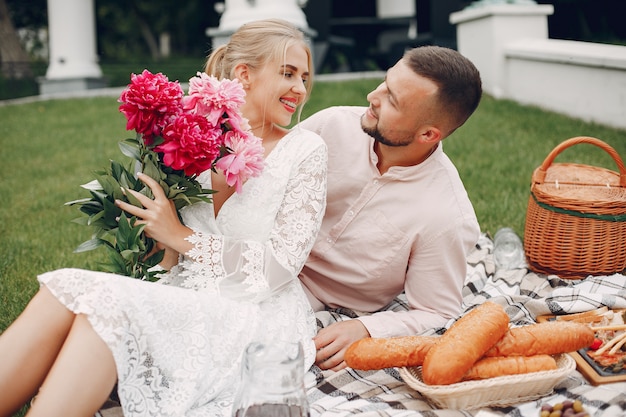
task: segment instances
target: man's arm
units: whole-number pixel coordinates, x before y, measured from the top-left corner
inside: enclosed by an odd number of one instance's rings
[[[412,254],[408,263],[405,290],[410,310],[397,312],[391,311],[382,311],[353,320],[335,323],[321,330],[314,340],[318,351],[315,363],[322,369],[338,370],[345,368],[344,355],[348,347],[357,340],[367,337],[392,337],[418,334],[428,329],[442,327],[450,320],[458,316],[462,309],[462,288],[465,279],[467,266],[466,257],[477,241],[480,231],[477,223],[470,221],[448,227],[428,244]]]
[[[427,244],[414,248],[409,258],[404,289],[409,306],[409,311],[396,312],[390,311],[383,311],[359,318],[367,328],[372,337],[392,337],[418,334],[430,329],[444,326],[446,322],[458,316],[462,311],[462,291],[467,271],[467,256],[475,245],[481,232],[476,221],[471,219],[459,219],[442,227],[442,231],[432,238]]]

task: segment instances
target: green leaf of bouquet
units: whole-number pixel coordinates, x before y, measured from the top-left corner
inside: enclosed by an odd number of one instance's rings
[[[130,250],[134,252],[143,252],[142,247],[145,248],[145,245],[141,244],[142,237],[142,233],[145,227],[145,225],[134,226],[136,219],[134,216],[129,219],[124,215],[120,217],[118,233],[116,235],[116,244],[120,250]]]
[[[183,179],[182,178],[177,172],[173,170],[169,167],[164,167],[163,170],[166,175],[166,181],[170,184],[175,184],[181,181]]]
[[[112,274],[121,275],[127,275],[123,273],[125,269],[121,270],[119,269],[122,269],[112,262],[109,263],[101,263],[100,266],[103,272],[112,273]]]
[[[126,249],[119,252],[119,253],[124,260],[129,261],[134,263],[137,259],[137,253],[138,251],[130,249]]]
[[[88,223],[86,224],[91,225],[97,223],[98,221],[104,217],[105,213],[104,209],[100,211],[95,213],[88,218]]]
[[[103,219],[108,227],[109,226],[111,228],[118,227],[118,223],[117,218],[123,214],[123,211],[113,203],[106,199],[105,199],[103,203],[103,214],[104,212]]]
[[[88,190],[98,191],[102,191],[102,187],[100,183],[96,180],[95,179],[85,184],[81,184],[81,188]],[[103,172],[96,172],[95,175],[102,175],[105,173]]]
[[[162,172],[159,170],[156,162],[150,158],[147,158],[144,162],[144,164],[142,172],[147,175],[156,180],[156,181],[160,181],[162,178]]]
[[[94,221],[89,221],[91,222],[87,225],[95,229],[104,231],[111,230],[111,226],[105,222],[107,221],[101,218]]]
[[[104,242],[100,239],[95,238],[97,239],[91,239],[80,244],[74,251],[74,253],[80,253],[93,250],[99,247],[103,246]]]
[[[84,199],[80,199],[71,201],[64,203],[64,205],[69,206],[75,205],[78,204],[83,204],[88,202],[91,201],[91,198],[82,198]]]
[[[100,203],[108,197],[107,193],[103,191],[100,191],[90,190],[90,194],[92,195],[92,199],[97,202],[101,202]]]
[[[127,236],[127,249],[139,254],[138,258],[143,258],[146,253],[146,246],[144,241],[143,241],[141,233],[135,235],[136,230],[134,228],[132,234]]]
[[[136,247],[142,246],[142,249],[145,249],[146,245],[144,244],[140,245],[139,243],[141,239],[142,234],[145,227],[145,225],[141,225],[139,226],[135,226],[130,229],[127,234],[127,239],[130,245],[131,244],[138,246]]]
[[[119,183],[120,179],[125,175],[126,169],[122,164],[116,161],[112,160],[111,163],[111,176]]]
[[[107,249],[114,249],[115,245],[106,239],[109,238],[110,240],[110,236],[108,236],[108,232],[105,233],[107,234],[101,235],[99,234],[93,235],[99,238],[102,242],[102,245],[107,247]]]
[[[143,263],[149,268],[153,267],[157,265],[163,260],[165,252],[164,250],[161,250],[156,252],[147,258],[145,259]]]
[[[121,174],[119,179],[118,180],[120,184],[123,188],[128,189],[136,190],[138,181],[128,170],[124,169],[124,170]]]
[[[168,198],[169,200],[172,191],[171,190],[170,186],[164,181],[159,181],[159,183],[162,188],[164,192],[164,193]]]
[[[156,146],[160,145],[165,142],[164,138],[161,136],[154,136],[152,140],[152,145],[151,143],[150,147],[153,148]]]
[[[126,156],[131,158],[135,160],[141,160],[141,154],[138,141],[133,139],[126,139],[126,140],[119,142],[119,147],[122,153]]]
[[[107,247],[108,249],[108,257],[110,262],[104,265],[106,270],[117,274],[129,276],[127,263],[120,253],[114,248]]]
[[[99,229],[97,232],[92,235],[92,239],[97,238],[101,240],[103,246],[107,246],[108,250],[109,249],[117,250],[115,248],[115,234],[110,231],[102,230],[104,229]]]
[[[150,271],[146,269],[147,272],[144,274],[143,279],[145,281],[154,282],[158,280],[159,278],[157,275],[161,273],[166,271]]]
[[[103,175],[98,177],[98,182],[103,186],[104,194],[111,199],[118,199],[122,198],[122,193],[120,184],[110,175]]]
[[[193,204],[194,200],[188,196],[183,194],[180,194],[170,199],[174,202],[175,207],[179,210],[186,206]]]
[[[79,218],[72,219],[71,222],[74,223],[85,226],[88,226],[88,217],[77,217]]]
[[[104,206],[100,202],[96,201],[90,201],[90,202],[82,204],[80,207],[80,211],[88,216],[91,216],[99,212],[104,210]]]
[[[126,213],[122,212],[119,217],[118,226],[118,230],[116,234],[117,238],[117,245],[121,247],[126,248],[126,243],[127,239],[126,237],[130,234],[131,230],[130,220],[126,215]]]
[[[187,190],[181,186],[177,183],[167,188],[169,188],[167,196],[171,199],[182,193],[184,194]]]
[[[143,208],[143,204],[132,194],[129,192],[128,191],[125,195],[129,203],[137,207]]]

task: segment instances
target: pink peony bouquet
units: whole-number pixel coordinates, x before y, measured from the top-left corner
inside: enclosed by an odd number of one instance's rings
[[[108,169],[96,172],[96,180],[82,186],[88,190],[92,197],[68,202],[67,205],[77,205],[84,216],[74,221],[94,228],[93,237],[76,248],[76,252],[83,252],[103,246],[108,249],[109,261],[103,265],[107,271],[136,278],[153,280],[159,272],[154,266],[162,260],[164,252],[156,250],[156,242],[144,235],[142,225],[135,225],[136,219],[121,211],[113,202],[118,199],[142,206],[130,193],[123,194],[122,188],[132,189],[152,197],[151,190],[138,180],[134,173],[140,171],[159,182],[169,199],[173,201],[177,210],[199,201],[208,202],[213,191],[203,188],[196,177],[207,170],[218,170],[224,173],[228,184],[239,192],[247,179],[259,175],[263,167],[263,150],[260,140],[250,132],[247,120],[242,117],[240,110],[246,94],[238,80],[223,80],[201,73],[189,80],[189,90],[186,96],[179,83],[170,81],[165,75],[144,70],[140,75],[131,74],[131,82],[118,99],[121,104],[119,109],[127,118],[126,129],[136,131],[136,137],[120,141],[120,150],[131,160],[125,165],[114,160]]]

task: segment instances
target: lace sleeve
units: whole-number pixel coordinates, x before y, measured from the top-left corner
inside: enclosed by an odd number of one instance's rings
[[[243,300],[260,301],[268,297],[295,278],[302,268],[315,241],[325,209],[326,199],[326,176],[327,154],[325,146],[319,146],[293,168],[285,189],[285,193],[276,214],[268,241],[238,240],[226,236],[204,233],[196,231],[188,239],[195,247],[186,254],[187,260],[184,271],[178,272],[185,276],[185,286],[211,289],[228,298]]]

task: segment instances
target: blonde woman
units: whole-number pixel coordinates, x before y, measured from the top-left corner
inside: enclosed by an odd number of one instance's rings
[[[137,194],[144,208],[118,203],[122,209],[142,220],[146,230],[167,252],[163,265],[168,271],[157,284],[99,272],[74,269],[57,270],[38,276],[42,287],[16,321],[0,337],[0,416],[8,416],[37,394],[27,416],[93,416],[116,386],[125,416],[169,416],[230,415],[234,392],[237,387],[242,352],[251,341],[300,341],[304,348],[306,369],[315,361],[315,318],[297,277],[314,242],[325,209],[327,149],[320,137],[302,128],[286,129],[296,111],[309,96],[312,73],[311,53],[300,31],[280,19],[247,23],[234,34],[228,44],[216,49],[206,62],[209,74],[241,81],[247,93],[242,112],[256,136],[263,138],[265,165],[262,175],[247,180],[240,193],[234,193],[222,176],[207,171],[200,179],[217,192],[212,204],[200,203],[185,208],[182,224],[158,184],[146,176],[139,177],[154,191],[154,201]]]

